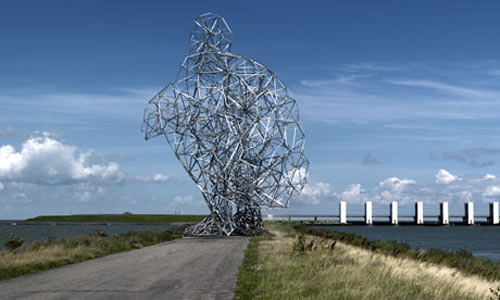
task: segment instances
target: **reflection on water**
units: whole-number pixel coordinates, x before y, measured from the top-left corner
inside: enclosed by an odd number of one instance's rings
[[[313,228],[330,229],[363,235],[372,240],[376,239],[384,241],[390,240],[408,243],[413,249],[439,249],[449,251],[455,251],[463,249],[470,250],[475,256],[493,260],[500,261],[500,226],[400,226],[310,226]]]
[[[73,224],[71,225],[66,224],[62,225],[22,225],[0,224],[0,247],[2,247],[11,234],[23,238],[28,243],[40,240],[46,240],[49,238],[62,238],[88,235],[95,230],[102,230],[109,236],[132,231],[153,231],[157,232],[169,230],[176,225],[167,224],[161,225],[118,224],[104,225]]]

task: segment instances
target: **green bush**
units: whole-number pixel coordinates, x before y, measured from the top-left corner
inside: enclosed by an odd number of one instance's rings
[[[297,236],[297,239],[295,243],[294,244],[293,249],[296,253],[301,254],[303,254],[304,253],[306,248],[305,241],[305,237],[301,234]]]
[[[14,235],[12,235],[7,241],[4,245],[7,249],[12,250],[13,250],[20,247],[24,244],[24,239],[18,237]]]
[[[99,230],[94,230],[91,234],[92,237],[97,238],[107,237],[107,235],[103,230],[97,229]]]

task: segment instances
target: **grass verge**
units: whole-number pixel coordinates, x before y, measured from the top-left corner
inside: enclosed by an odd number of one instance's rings
[[[149,231],[141,232],[132,232],[108,237],[88,236],[45,241],[34,242],[28,245],[13,250],[9,250],[5,248],[0,250],[0,280],[4,280],[10,278],[22,275],[34,273],[68,264],[79,262],[104,256],[115,253],[123,252],[163,242],[181,238],[185,229],[184,225],[164,232],[153,232]]]
[[[245,300],[251,300],[256,298],[254,293],[259,285],[260,276],[259,275],[259,271],[257,268],[259,264],[259,245],[260,241],[264,240],[268,240],[271,238],[271,234],[269,232],[265,232],[262,236],[255,236],[250,239],[249,243],[245,252],[245,256],[242,264],[239,269],[238,278],[238,282],[235,293],[236,299]]]
[[[389,255],[383,252],[351,245],[337,239],[301,232],[288,224],[266,223],[269,234],[252,238],[247,249],[245,258],[239,273],[235,299],[302,299],[397,300],[407,299],[418,300],[485,300],[490,294],[488,288],[497,286],[499,282],[492,282],[476,276],[465,275],[456,269],[420,261],[409,258]]]
[[[176,222],[195,223],[199,222],[205,218],[205,215],[166,215],[144,214],[134,214],[126,213],[124,214],[100,214],[78,215],[62,215],[40,216],[25,220],[32,222],[93,222],[114,223],[112,222],[121,223],[142,223],[146,224],[157,223],[172,223]]]
[[[313,229],[304,224],[298,224],[293,227],[301,233],[339,241],[347,244],[396,257],[410,258],[419,261],[448,266],[454,268],[467,275],[475,275],[490,280],[500,280],[500,262],[494,262],[490,260],[478,258],[474,256],[468,250],[461,250],[454,252],[449,252],[436,249],[427,250],[427,251],[411,249],[407,243],[402,243],[394,241],[383,242],[378,240],[372,241],[361,235],[333,230],[327,229]]]

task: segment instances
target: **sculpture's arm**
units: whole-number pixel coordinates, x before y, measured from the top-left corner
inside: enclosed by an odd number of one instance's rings
[[[142,128],[141,130],[143,133],[146,140],[148,140],[160,135],[163,135],[164,133],[166,122],[164,116],[169,107],[170,107],[173,100],[169,95],[172,91],[172,86],[169,84],[164,88],[148,102],[148,104],[144,111]]]

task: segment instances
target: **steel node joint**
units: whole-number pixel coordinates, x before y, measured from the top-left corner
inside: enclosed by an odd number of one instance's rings
[[[181,64],[176,81],[166,86],[151,100],[145,111],[143,129],[146,139],[161,135],[165,136],[176,157],[200,190],[210,210],[210,215],[201,222],[188,228],[184,235],[193,236],[244,235],[257,235],[263,231],[261,207],[285,207],[300,194],[306,183],[306,177],[309,163],[303,151],[305,136],[300,126],[296,101],[289,94],[286,87],[268,68],[254,60],[231,53],[233,33],[223,18],[209,12],[200,16],[195,20],[189,41],[189,54]]]

